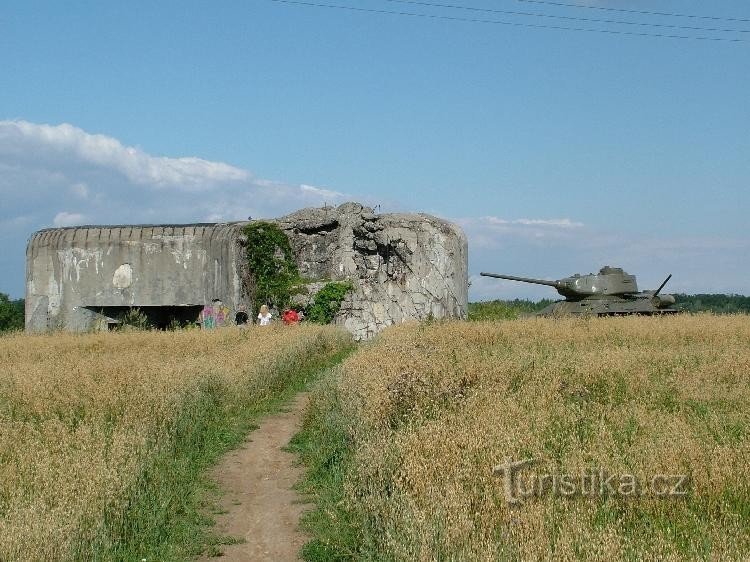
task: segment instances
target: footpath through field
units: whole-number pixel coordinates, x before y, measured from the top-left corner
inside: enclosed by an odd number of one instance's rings
[[[259,428],[249,434],[243,446],[228,453],[212,471],[212,476],[224,494],[220,502],[223,514],[217,516],[216,530],[223,535],[229,535],[245,542],[226,546],[221,560],[229,562],[254,561],[299,561],[299,551],[308,538],[299,530],[299,520],[306,507],[293,487],[304,473],[294,454],[283,450],[300,427],[302,417],[308,397],[306,393],[300,393],[285,409],[262,420]]]

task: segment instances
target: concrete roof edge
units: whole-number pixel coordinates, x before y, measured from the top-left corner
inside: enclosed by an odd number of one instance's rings
[[[173,228],[196,227],[207,227],[238,226],[246,224],[250,221],[227,221],[229,222],[205,223],[171,223],[149,224],[98,224],[57,227],[44,228],[34,232],[33,234],[62,231],[85,229],[110,229],[133,228]]]

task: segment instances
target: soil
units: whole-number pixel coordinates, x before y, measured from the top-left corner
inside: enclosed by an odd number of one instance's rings
[[[212,471],[212,476],[224,494],[220,502],[222,514],[216,517],[216,532],[231,536],[245,542],[224,547],[224,554],[221,558],[205,559],[231,562],[250,561],[300,561],[299,551],[308,538],[299,528],[300,516],[309,507],[292,487],[303,476],[303,468],[299,466],[296,455],[282,450],[299,429],[307,398],[307,394],[299,394],[286,410],[262,420],[259,428],[250,433],[244,445],[226,455]]]

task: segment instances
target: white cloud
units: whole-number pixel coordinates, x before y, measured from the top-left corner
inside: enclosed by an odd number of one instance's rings
[[[476,219],[462,219],[472,223],[483,223],[489,225],[495,225],[504,226],[508,225],[535,226],[557,228],[575,228],[584,227],[583,223],[572,220],[568,218],[542,219],[534,219],[522,218],[510,220],[492,216],[486,216]]]
[[[79,213],[71,213],[63,211],[56,214],[52,222],[55,227],[61,227],[81,225],[85,223],[86,219],[84,215]]]
[[[326,197],[335,200],[346,197],[346,195],[342,193],[334,191],[305,184],[301,184],[300,188],[303,192],[312,194],[317,196]]]
[[[297,185],[254,177],[250,171],[224,163],[193,157],[172,157],[152,155],[139,148],[127,146],[110,136],[89,133],[70,124],[55,125],[39,124],[22,121],[0,121],[0,232],[5,251],[0,254],[0,271],[8,272],[0,291],[21,295],[23,290],[24,250],[29,234],[41,228],[87,223],[112,224],[213,222],[277,217],[303,207],[338,204],[347,200],[345,194],[307,184]]]
[[[559,228],[576,228],[583,227],[584,223],[573,221],[567,218],[559,219],[527,219],[523,218],[512,221],[512,224],[518,224],[528,226],[545,226]]]
[[[8,205],[27,206],[41,226],[46,226],[43,217],[51,217],[68,203],[65,192],[79,200],[80,213],[60,213],[54,225],[75,221],[70,215],[81,215],[94,222],[121,223],[151,221],[189,222],[209,220],[243,220],[249,216],[264,217],[277,216],[301,207],[341,203],[348,197],[340,192],[304,184],[295,186],[272,180],[254,178],[251,172],[228,164],[191,157],[176,158],[151,155],[139,148],[126,146],[113,137],[90,133],[68,124],[55,125],[37,124],[24,121],[0,121],[0,190]]]
[[[167,187],[182,189],[205,189],[224,182],[246,181],[250,179],[249,172],[221,162],[215,162],[193,157],[174,158],[153,156],[136,147],[125,146],[116,139],[102,134],[92,134],[69,124],[54,125],[38,124],[20,121],[0,121],[0,151],[10,156],[32,148],[37,154],[41,151],[54,156],[69,158],[81,163],[120,173],[133,183],[160,188]]]
[[[501,248],[518,239],[529,240],[546,243],[552,240],[563,240],[580,235],[585,226],[582,222],[576,221],[569,218],[553,218],[549,219],[535,218],[529,218],[507,219],[494,216],[484,216],[480,217],[467,217],[456,219],[456,222],[462,226],[476,248],[493,249]]]

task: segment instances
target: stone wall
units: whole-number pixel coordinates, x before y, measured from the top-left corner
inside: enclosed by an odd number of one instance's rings
[[[228,309],[230,318],[240,306],[249,306],[252,300],[248,294],[248,273],[242,245],[242,229],[247,223],[146,226],[95,226],[44,230],[33,235],[27,249],[26,327],[31,331],[62,329],[77,331],[96,329],[109,309],[120,307],[210,307],[217,298],[222,311]],[[357,339],[367,339],[389,324],[432,318],[466,318],[468,297],[467,246],[463,232],[454,224],[425,214],[375,214],[371,209],[353,202],[336,207],[305,209],[275,220],[289,237],[301,275],[310,281],[308,299],[328,280],[350,280],[354,287],[343,302],[335,321],[352,332]]]
[[[352,280],[355,288],[346,298],[336,320],[360,339],[367,339],[386,326],[409,320],[423,320],[429,318],[466,318],[468,297],[467,242],[462,230],[452,223],[424,214],[375,214],[371,209],[355,203],[347,203],[335,208],[305,209],[279,219],[278,224],[288,235],[296,254],[301,274],[314,279]]]

